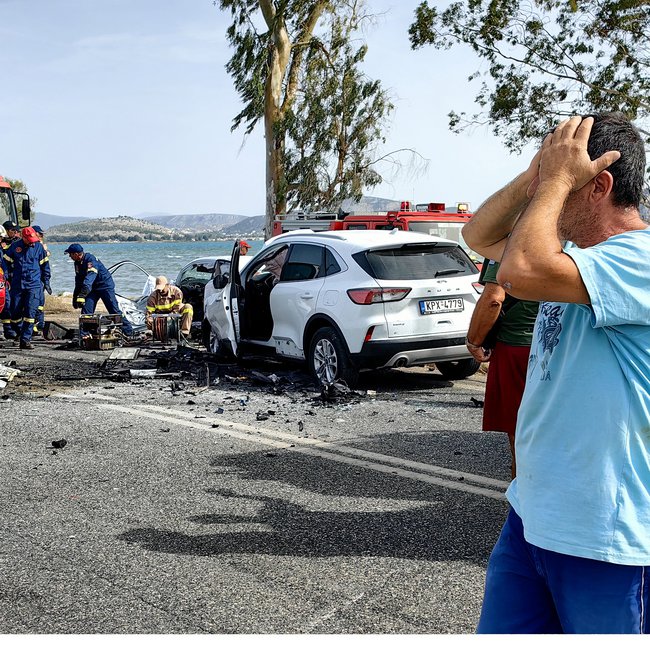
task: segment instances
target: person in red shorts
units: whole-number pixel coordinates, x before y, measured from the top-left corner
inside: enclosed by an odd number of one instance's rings
[[[525,385],[528,360],[534,326],[539,306],[539,302],[519,300],[508,295],[496,280],[498,263],[485,259],[480,280],[484,288],[473,313],[466,340],[467,349],[478,362],[489,362],[485,394],[482,429],[486,431],[496,431],[508,433],[511,453],[511,473],[513,480],[516,476],[515,431],[518,411]]]

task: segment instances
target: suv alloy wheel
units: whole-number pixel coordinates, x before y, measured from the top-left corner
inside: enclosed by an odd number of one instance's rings
[[[351,362],[345,346],[335,329],[331,327],[322,327],[316,331],[310,342],[308,359],[309,369],[314,378],[320,383],[331,383],[338,380],[344,380],[349,387],[354,387],[358,379],[358,372]]]

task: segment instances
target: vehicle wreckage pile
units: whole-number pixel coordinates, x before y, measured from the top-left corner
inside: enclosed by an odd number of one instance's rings
[[[80,356],[79,339],[74,337],[75,331],[52,323],[52,334],[59,338],[37,342],[37,349],[56,349],[56,354],[47,354],[48,359],[25,358],[24,363],[14,359],[0,364],[0,390],[4,389],[9,381],[20,375],[17,388],[38,388],[42,392],[53,392],[64,387],[76,387],[80,382],[129,383],[138,386],[154,383],[167,382],[166,389],[173,395],[195,395],[199,391],[242,388],[248,391],[263,391],[275,396],[285,393],[302,396],[303,400],[323,405],[336,403],[360,401],[366,397],[366,391],[351,390],[342,380],[316,385],[311,377],[301,370],[288,368],[283,364],[266,361],[250,360],[258,367],[272,368],[272,372],[261,372],[243,363],[223,363],[212,354],[204,352],[191,344],[161,347],[150,343],[139,346],[125,346],[95,354]],[[263,413],[258,415],[258,420],[266,419]]]

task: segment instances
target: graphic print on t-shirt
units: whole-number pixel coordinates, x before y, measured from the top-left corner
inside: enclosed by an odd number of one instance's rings
[[[544,302],[540,304],[537,326],[537,344],[534,353],[530,355],[528,376],[531,377],[536,368],[541,353],[541,371],[539,379],[542,381],[547,381],[551,380],[551,375],[548,369],[548,365],[554,350],[560,342],[560,336],[562,328],[561,318],[567,306],[565,305]]]

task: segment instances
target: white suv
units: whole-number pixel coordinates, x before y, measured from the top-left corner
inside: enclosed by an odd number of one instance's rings
[[[235,243],[231,262],[216,265],[212,281],[207,283],[204,295],[204,340],[210,351],[237,355],[252,353],[306,361],[314,377],[322,383],[341,379],[354,386],[360,370],[420,365],[434,363],[445,378],[458,379],[474,374],[480,365],[469,355],[464,342],[472,313],[481,289],[476,267],[457,242],[408,231],[339,231],[317,232],[298,230],[268,240],[260,252],[241,270],[238,265],[239,249]]]

